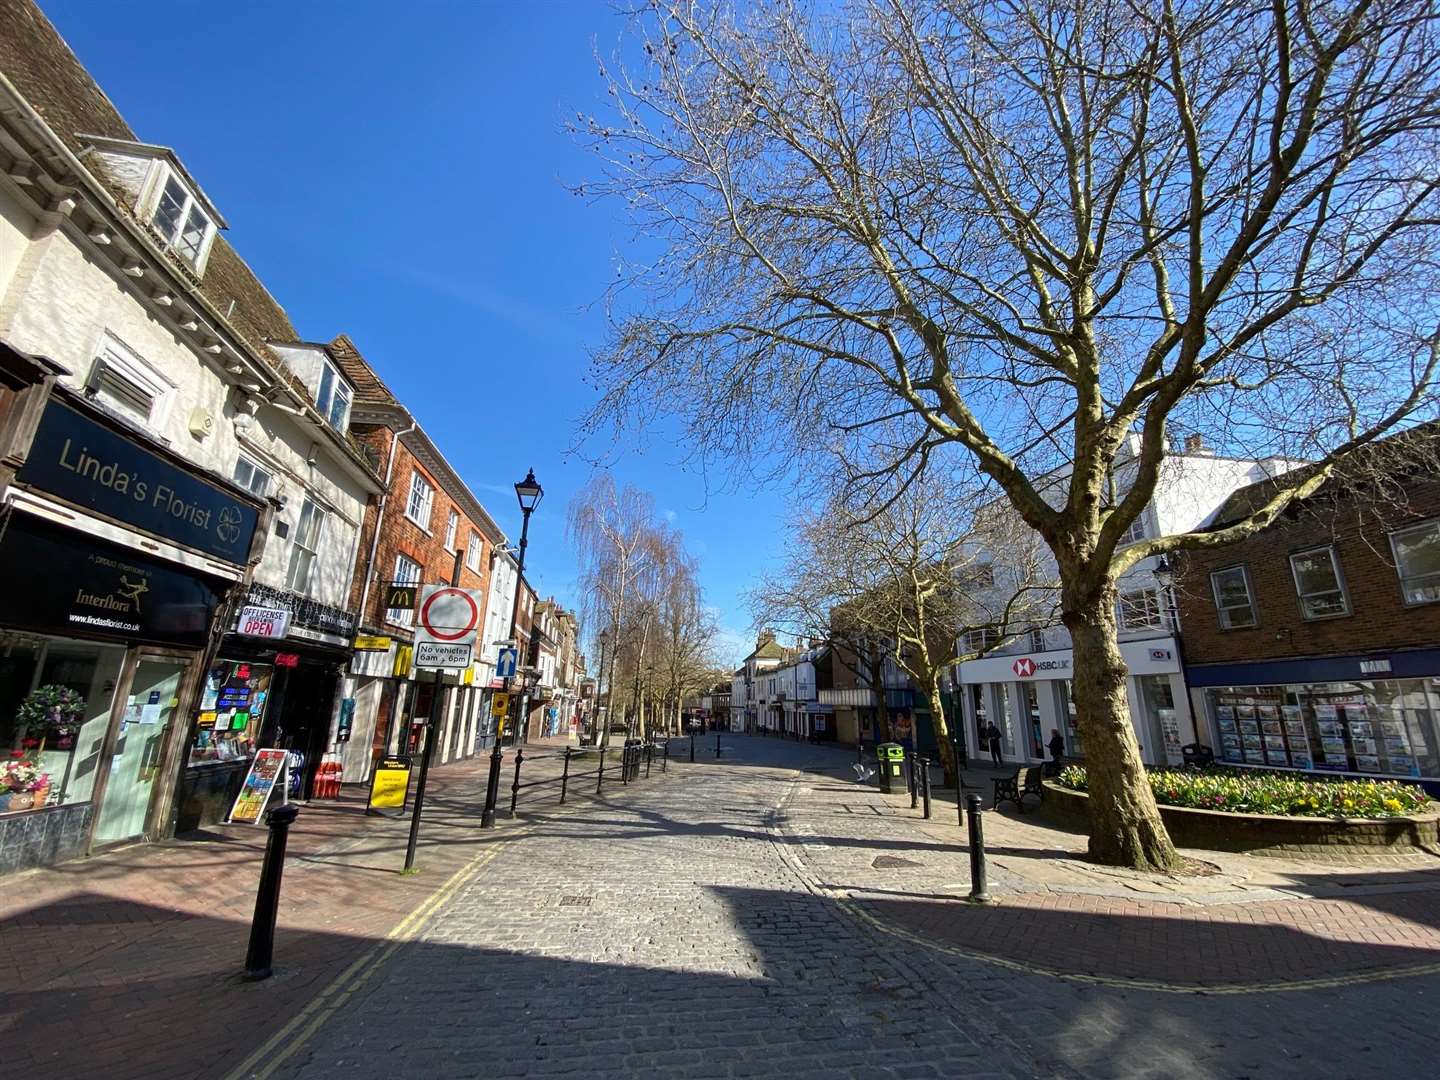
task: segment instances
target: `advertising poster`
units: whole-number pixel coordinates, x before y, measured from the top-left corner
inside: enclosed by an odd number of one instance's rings
[[[1292,751],[1291,756],[1291,764],[1296,768],[1309,770],[1315,767],[1313,759],[1308,751]]]
[[[1357,770],[1367,772],[1381,772],[1380,762],[1378,757],[1357,753],[1355,760]]]
[[[234,803],[228,819],[229,823],[257,824],[275,788],[287,761],[286,751],[279,749],[261,749],[258,750]]]
[[[1264,734],[1268,736],[1278,736],[1282,734],[1282,728],[1280,720],[1271,719],[1261,720],[1261,728]]]
[[[1308,741],[1308,736],[1303,721],[1285,721],[1285,732],[1287,737],[1293,744],[1298,743],[1304,743]]]
[[[407,801],[412,759],[407,755],[385,756],[377,762],[372,779],[369,803],[369,810],[377,812],[397,813],[403,810]]]

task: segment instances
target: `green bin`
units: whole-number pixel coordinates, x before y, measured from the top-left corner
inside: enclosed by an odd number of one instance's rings
[[[882,792],[889,793],[905,787],[904,775],[905,749],[901,743],[881,743],[876,748],[878,763],[879,786]]]

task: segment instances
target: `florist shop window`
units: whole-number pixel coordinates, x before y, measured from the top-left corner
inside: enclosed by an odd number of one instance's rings
[[[42,636],[0,633],[0,813],[14,813],[90,798],[125,654],[125,648]]]

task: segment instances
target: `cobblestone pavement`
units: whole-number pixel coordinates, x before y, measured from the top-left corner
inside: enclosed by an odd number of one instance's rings
[[[669,777],[559,809],[535,803],[523,832],[511,832],[418,933],[333,983],[236,1073],[245,1076],[501,1077],[563,1075],[590,1077],[1242,1077],[1432,1075],[1440,1049],[1435,1022],[1440,977],[1433,975],[1261,993],[1168,992],[1058,977],[939,948],[874,905],[936,905],[936,895],[904,886],[901,866],[885,880],[837,887],[826,872],[884,855],[924,864],[942,845],[845,823],[814,797],[827,785],[844,793],[848,765],[831,750],[726,736],[727,757],[671,766]],[[1094,935],[1071,910],[1034,914],[1058,924],[1046,940],[1083,937],[1098,951],[1140,923],[1117,915]],[[1256,923],[1250,948],[1264,951],[1285,929]],[[974,910],[947,900],[955,921]],[[1434,924],[1435,906],[1414,916]]]

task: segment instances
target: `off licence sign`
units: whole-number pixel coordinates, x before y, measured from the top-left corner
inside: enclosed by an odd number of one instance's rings
[[[251,605],[241,609],[238,622],[238,632],[243,635],[271,638],[280,638],[286,635],[291,612],[284,608],[271,608]]]

